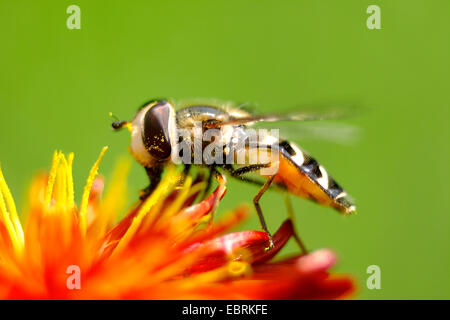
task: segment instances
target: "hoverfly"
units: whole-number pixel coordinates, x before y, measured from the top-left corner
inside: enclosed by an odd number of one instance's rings
[[[255,123],[290,120],[299,121],[316,120],[335,117],[334,111],[326,113],[312,109],[284,115],[256,115],[238,108],[221,105],[198,104],[183,106],[176,110],[174,104],[165,100],[153,100],[140,107],[132,121],[114,121],[112,127],[117,130],[127,126],[131,133],[130,153],[145,168],[151,184],[143,191],[141,197],[147,197],[158,184],[165,165],[180,156],[180,143],[189,141],[187,148],[192,152],[187,157],[183,154],[183,163],[187,175],[192,164],[205,167],[209,170],[208,188],[211,183],[212,176],[216,178],[220,187],[224,188],[226,180],[224,173],[248,182],[259,184],[260,188],[253,200],[262,229],[267,233],[270,243],[269,248],[273,247],[272,236],[267,227],[259,201],[271,185],[279,187],[294,195],[312,200],[320,204],[331,207],[346,215],[356,211],[354,203],[341,186],[330,176],[322,165],[297,145],[269,134],[256,136],[256,141],[244,132]],[[235,164],[222,161],[207,161],[200,163],[194,161],[195,147],[202,152],[210,145],[203,142],[199,144],[192,143],[191,139],[196,129],[200,129],[200,134],[212,129],[221,129],[221,135],[214,138],[215,156],[220,155],[228,156],[239,151],[235,147],[238,140],[245,151],[268,152],[271,156],[264,161],[249,163],[248,158],[242,163]],[[263,179],[256,180],[249,175],[254,174]],[[301,248],[306,251],[303,245],[295,233]],[[276,171],[263,170],[273,168],[276,163]],[[183,129],[188,135],[179,135]]]

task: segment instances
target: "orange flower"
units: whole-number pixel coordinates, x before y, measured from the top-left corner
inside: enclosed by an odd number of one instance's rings
[[[331,299],[344,297],[353,291],[353,281],[347,276],[330,276],[326,271],[336,262],[332,252],[324,250],[275,262],[269,262],[293,234],[292,222],[286,221],[274,235],[275,248],[267,252],[268,237],[261,231],[244,231],[220,235],[246,217],[246,208],[239,208],[211,225],[207,223],[214,202],[224,196],[225,190],[217,189],[205,200],[193,205],[197,195],[205,189],[205,182],[200,179],[184,178],[173,166],[167,169],[159,186],[146,200],[138,203],[121,221],[114,225],[125,199],[125,180],[129,165],[121,164],[105,196],[102,200],[103,180],[96,177],[99,164],[105,152],[105,147],[89,174],[79,208],[75,205],[72,172],[73,153],[66,157],[61,153],[55,153],[50,174],[37,177],[32,185],[26,227],[23,231],[11,194],[0,169],[0,299],[300,299]]]

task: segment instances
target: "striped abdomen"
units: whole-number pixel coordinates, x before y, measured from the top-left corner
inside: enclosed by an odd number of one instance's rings
[[[332,207],[343,213],[351,213],[355,212],[356,208],[354,204],[347,194],[317,161],[304,151],[295,145],[286,141],[279,144],[280,150],[280,156],[279,169],[274,180],[275,183],[284,187],[291,193],[301,197],[310,199],[324,205]]]

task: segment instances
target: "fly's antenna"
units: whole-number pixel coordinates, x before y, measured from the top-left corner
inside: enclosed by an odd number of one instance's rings
[[[119,120],[117,116],[115,116],[111,111],[109,114],[110,118],[111,117],[115,120],[112,124],[112,128],[115,130],[119,130],[123,128],[124,127],[128,128],[129,131],[131,131],[131,123],[128,121],[123,121]]]

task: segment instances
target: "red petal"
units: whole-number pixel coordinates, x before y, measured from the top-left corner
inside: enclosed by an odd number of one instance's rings
[[[250,279],[236,280],[225,282],[221,284],[208,287],[199,288],[193,294],[203,295],[205,299],[237,299],[260,300],[306,300],[329,299],[340,299],[351,295],[355,289],[353,279],[347,276],[336,277],[318,276],[309,278],[283,279],[278,279],[275,274],[271,280],[263,281],[257,281]]]
[[[353,281],[350,277],[342,276],[338,278],[329,276],[327,270],[334,265],[336,261],[336,257],[334,253],[327,249],[322,249],[306,255],[281,261],[276,263],[259,265],[254,267],[252,280],[259,280],[266,284],[266,292],[262,293],[257,287],[252,288],[248,287],[248,294],[255,294],[255,298],[268,299],[335,299],[349,294],[354,291]],[[269,286],[268,282],[272,282],[276,281]]]
[[[244,277],[240,279],[235,279],[205,287],[201,287],[195,290],[194,294],[202,296],[207,299],[338,299],[349,295],[355,290],[353,278],[346,276],[331,276],[325,271],[335,263],[335,256],[330,250],[319,250],[308,255],[284,260],[276,263],[266,264],[261,264],[253,266],[253,274],[249,277]]]
[[[204,216],[209,213],[213,206],[217,198],[220,200],[223,198],[226,192],[226,188],[221,190],[218,186],[215,191],[204,200],[181,211],[174,219],[187,219],[191,220],[195,223],[198,219]]]
[[[238,224],[247,217],[248,211],[247,207],[243,206],[236,209],[235,210],[219,220],[215,221],[211,226],[205,229],[200,230],[190,238],[190,244],[197,242],[203,242],[209,240],[218,235]]]
[[[259,250],[253,253],[254,258],[253,263],[262,263],[269,260],[277,254],[284,246],[293,234],[294,232],[293,226],[291,220],[286,220],[277,231],[273,236],[274,248],[268,251],[266,250],[260,250],[266,248],[259,248]]]
[[[198,191],[187,199],[183,205],[183,208],[185,208],[192,205],[197,197],[201,191]],[[205,177],[203,175],[199,174],[196,178],[192,184],[193,185],[194,185],[201,182],[205,181]]]
[[[324,272],[335,264],[336,260],[336,256],[331,250],[325,249],[321,249],[306,255],[298,256],[287,259],[274,263],[258,265],[254,267],[255,274],[259,274],[259,278],[262,279],[266,278],[265,273],[269,277],[276,273],[281,274],[289,274],[288,270],[290,271],[295,270],[295,273],[303,276],[307,276],[314,273]]]
[[[325,249],[321,249],[304,256],[300,257],[297,261],[297,268],[300,273],[306,274],[325,271],[331,267],[336,263],[336,256],[331,250]]]
[[[269,239],[266,233],[259,231],[244,231],[232,233],[223,236],[203,243],[197,242],[190,246],[185,252],[191,252],[194,250],[205,250],[205,256],[192,268],[191,272],[202,272],[219,267],[231,260],[242,260],[251,263],[261,263],[270,259],[279,252],[289,239],[293,232],[292,222],[287,219],[273,237],[275,247],[268,251],[266,249],[269,245]]]
[[[93,182],[90,193],[89,194],[89,202],[92,203],[96,203],[99,201],[100,201],[104,188],[104,179],[101,177],[96,177]]]

